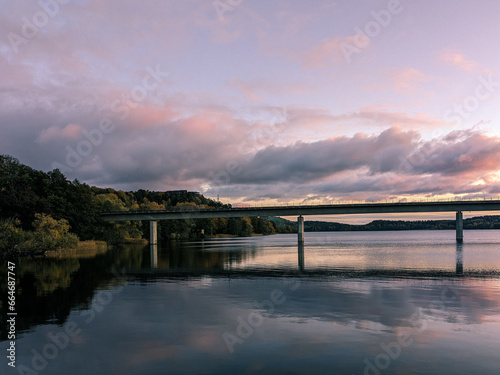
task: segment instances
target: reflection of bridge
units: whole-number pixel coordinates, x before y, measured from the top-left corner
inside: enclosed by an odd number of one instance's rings
[[[145,220],[150,221],[150,242],[153,244],[157,242],[157,221],[173,219],[197,219],[266,216],[298,216],[298,243],[304,243],[304,220],[303,215],[325,215],[356,214],[419,213],[444,212],[456,212],[456,238],[459,242],[463,241],[463,212],[482,211],[500,211],[500,200],[471,200],[467,201],[415,202],[393,203],[365,203],[347,204],[313,205],[229,208],[182,210],[134,211],[123,211],[103,213],[102,218],[107,221],[126,221]]]
[[[335,275],[340,275],[344,276],[348,275],[357,276],[417,276],[421,277],[452,276],[463,276],[463,250],[464,244],[461,242],[456,242],[456,265],[455,272],[447,271],[439,271],[415,270],[405,271],[398,269],[372,269],[364,270],[306,269],[305,264],[304,244],[298,243],[298,274],[308,274],[317,276],[324,275],[332,276]],[[206,269],[188,268],[183,268],[163,269],[158,262],[158,245],[150,245],[150,263],[151,271],[156,274],[162,274],[166,276],[201,276],[205,275],[218,276],[269,276],[290,276],[292,270],[281,270],[274,268],[267,270],[260,269],[256,270],[247,269],[243,270],[229,270],[221,268]],[[483,271],[475,275],[488,276]],[[143,270],[141,271],[135,271],[135,273],[151,273]],[[471,276],[475,274],[474,271],[468,272]],[[127,270],[127,274],[132,273]],[[498,273],[491,274],[497,276]]]

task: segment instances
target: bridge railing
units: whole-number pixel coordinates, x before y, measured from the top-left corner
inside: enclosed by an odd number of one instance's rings
[[[236,204],[232,206],[235,208],[251,208],[274,207],[301,206],[313,206],[336,205],[370,204],[385,204],[408,203],[428,203],[432,202],[441,203],[450,202],[489,201],[500,200],[500,196],[498,197],[484,197],[466,198],[458,197],[445,199],[441,198],[431,199],[397,199],[375,200],[339,200],[335,201],[319,200],[314,200],[306,201],[308,200],[299,201],[281,202],[273,203],[272,206],[268,204]]]

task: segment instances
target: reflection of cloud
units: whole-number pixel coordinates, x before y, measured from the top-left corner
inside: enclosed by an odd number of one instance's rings
[[[161,373],[181,368],[184,373],[224,373],[227,368],[250,368],[259,362],[264,369],[280,364],[283,358],[299,360],[308,359],[314,360],[317,368],[331,369],[332,360],[338,365],[344,361],[348,367],[353,356],[377,355],[380,351],[380,342],[389,343],[401,332],[410,332],[414,341],[404,354],[410,356],[423,350],[431,352],[442,350],[442,342],[456,338],[455,328],[466,330],[484,322],[493,330],[492,321],[499,319],[500,309],[497,282],[493,280],[382,279],[300,278],[300,288],[292,290],[279,278],[213,278],[210,287],[201,289],[191,285],[189,280],[172,279],[160,280],[156,274],[153,282],[147,282],[147,276],[143,275],[140,282],[129,282],[117,297],[100,312],[90,324],[78,321],[84,340],[70,344],[54,362],[62,373],[77,373],[74,367],[84,365],[80,359],[85,358],[91,361],[84,368],[96,367],[99,373]],[[236,332],[239,317],[247,319],[249,312],[261,311],[264,316],[263,323],[241,344],[237,344],[234,354],[229,354],[222,338],[223,332]],[[47,342],[46,336],[38,331],[23,334],[19,358],[31,358],[31,348],[42,348]],[[417,310],[424,314],[433,301],[442,301],[443,293],[445,297],[443,307],[432,310],[432,315],[421,315],[428,323],[424,332],[417,332],[409,319]],[[287,299],[276,307],[272,313],[257,309],[255,304],[268,299],[275,288],[281,290]],[[491,340],[487,333],[479,331],[463,339],[479,351],[489,345]],[[456,294],[444,293],[447,287],[453,288]]]
[[[140,345],[140,350],[135,351],[128,354],[127,359],[128,364],[134,367],[140,367],[144,365],[153,362],[176,358],[179,354],[179,349],[174,345],[170,345],[158,340],[159,341],[142,341]]]
[[[208,353],[216,355],[224,354],[226,348],[220,345],[221,337],[220,331],[213,327],[210,328],[202,329],[195,332],[190,332],[190,334],[186,340],[186,344],[191,348],[197,350],[201,352]]]

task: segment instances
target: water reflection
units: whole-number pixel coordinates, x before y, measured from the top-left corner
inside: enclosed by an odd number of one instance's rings
[[[141,245],[127,245],[91,256],[87,255],[79,257],[74,255],[56,258],[20,258],[17,270],[18,308],[20,315],[18,326],[19,331],[29,330],[33,326],[49,321],[63,322],[74,307],[85,308],[94,296],[95,290],[112,286],[113,280],[112,270],[124,270],[131,278],[140,275],[141,280],[153,280],[157,277],[197,276],[266,277],[298,276],[319,277],[415,277],[499,277],[498,248],[500,239],[495,240],[492,232],[478,231],[476,239],[470,233],[466,243],[440,242],[431,237],[427,242],[418,243],[416,239],[422,234],[406,234],[412,244],[406,244],[404,238],[394,243],[379,236],[377,242],[359,241],[360,234],[345,235],[336,233],[324,239],[321,233],[315,238],[312,234],[308,236],[309,243],[297,246],[295,235],[237,239],[221,239],[164,243],[153,247]],[[7,289],[6,266],[0,269],[0,293],[6,295]],[[0,304],[1,313],[6,316],[8,304]],[[467,251],[467,265],[462,261]],[[375,235],[369,234],[367,238],[372,239]],[[477,238],[486,238],[481,243]],[[2,331],[3,339],[6,331]]]
[[[212,276],[186,279],[156,278],[147,283],[130,281],[98,315],[90,325],[77,316],[71,317],[82,329],[81,336],[67,347],[61,356],[52,361],[45,372],[52,374],[83,374],[91,368],[93,374],[227,374],[231,373],[344,374],[364,374],[366,359],[375,364],[378,355],[401,335],[410,335],[411,341],[381,374],[416,373],[453,374],[468,373],[497,375],[500,368],[497,350],[500,330],[500,291],[493,280],[457,278],[453,281],[434,279],[387,279],[361,278],[355,279],[300,277],[289,279],[260,277],[252,278],[228,278]],[[40,351],[47,341],[43,333],[38,331],[24,336],[26,341],[19,340],[20,363],[29,363],[32,347]],[[237,328],[244,322],[248,322],[250,314],[261,314],[258,322],[245,331]],[[228,345],[222,336],[227,332],[240,339],[233,345]],[[269,302],[274,291],[279,291],[281,298],[271,306]],[[45,332],[57,331],[58,327],[48,327]]]
[[[463,266],[463,242],[459,241],[457,241],[456,250],[456,274],[459,275],[464,275]]]
[[[197,241],[170,241],[162,243],[156,247],[149,247],[149,255],[150,263],[148,268],[163,270],[218,270],[231,269],[233,264],[242,264],[247,260],[255,257],[258,250],[258,245],[249,243],[243,240],[233,239],[234,241],[203,240]]]
[[[348,236],[336,233],[326,237],[310,235],[305,245],[297,246],[295,236],[274,236],[259,238],[171,242],[152,247],[128,245],[89,257],[75,257],[20,260],[18,266],[18,363],[31,366],[34,349],[41,353],[53,334],[60,332],[66,322],[75,322],[81,330],[42,373],[51,374],[175,374],[276,373],[303,374],[367,374],[367,361],[377,367],[377,357],[402,335],[409,334],[411,340],[380,374],[414,373],[455,374],[459,373],[500,374],[500,361],[497,348],[500,331],[500,282],[497,250],[500,239],[474,240],[459,244],[437,237],[418,241],[422,234],[411,233],[397,242],[392,238],[367,234],[363,241],[358,234]],[[111,271],[123,269],[127,282],[121,285]],[[231,352],[224,338],[225,332],[237,336]],[[1,294],[7,293],[5,267],[1,267]],[[95,311],[95,318],[89,323],[89,311]],[[245,331],[238,326],[253,321]],[[463,253],[467,251],[467,265],[463,264]],[[6,316],[6,304],[1,304],[2,314]]]
[[[299,243],[298,246],[298,267],[299,271],[304,271],[304,245],[303,243]]]
[[[84,254],[73,253],[61,254],[44,258],[40,257],[33,258],[29,257],[21,258],[16,261],[16,307],[18,315],[16,325],[17,333],[28,331],[34,326],[48,322],[63,324],[74,307],[84,308],[90,305],[96,289],[104,287],[112,287],[116,284],[116,280],[111,271],[116,270],[141,268],[143,263],[143,245],[130,245],[125,247],[111,250],[94,252],[93,256],[88,251]],[[0,291],[1,295],[7,295],[7,268],[5,264],[0,263]],[[2,316],[7,316],[8,303],[0,303],[0,309]],[[2,329],[0,333],[0,339],[6,339],[6,331]]]
[[[500,267],[497,254],[498,243],[491,234],[484,231],[477,236],[486,236],[484,240],[474,238],[470,233],[468,243],[461,243],[449,238],[448,233],[429,233],[428,238],[418,233],[393,234],[379,233],[329,234],[325,239],[325,234],[309,234],[306,244],[297,244],[295,235],[280,235],[263,238],[213,239],[183,242],[167,242],[149,250],[149,265],[142,270],[152,269],[157,273],[166,272],[191,274],[210,273],[272,274],[279,273],[335,274],[346,275],[429,276],[500,275]],[[463,261],[464,252],[468,254],[466,267]],[[134,268],[133,272],[142,271]]]
[[[150,258],[151,268],[154,269],[158,268],[158,244],[156,243],[154,244],[150,244]]]

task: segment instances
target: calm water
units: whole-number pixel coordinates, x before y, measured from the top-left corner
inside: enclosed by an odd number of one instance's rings
[[[307,233],[304,247],[298,247],[296,234],[163,243],[156,251],[148,246],[126,246],[101,253],[40,260],[22,259],[17,262],[17,312],[16,369],[8,367],[5,355],[0,367],[3,374],[244,374],[500,374],[500,231],[466,231],[463,245],[456,245],[453,231],[416,231],[412,232]],[[7,305],[2,301],[2,352],[7,354],[6,327]],[[2,265],[2,295],[6,295],[6,265]]]

